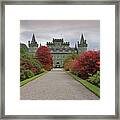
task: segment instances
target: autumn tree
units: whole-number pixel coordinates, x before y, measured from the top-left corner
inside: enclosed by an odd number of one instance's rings
[[[64,61],[64,69],[67,71],[69,71],[71,67],[71,65],[74,61],[74,60],[78,58],[80,56],[77,54],[72,54],[67,57],[66,58]]]
[[[93,74],[92,75],[96,73],[96,72],[100,70],[100,51],[88,51],[84,52],[83,54],[81,54],[79,58],[75,60],[74,61],[71,65],[71,71],[74,73],[78,74],[81,78],[85,79],[89,77],[89,74]]]
[[[42,46],[38,48],[36,52],[36,57],[38,60],[43,66],[46,70],[51,70],[53,66],[52,55],[51,56],[50,49],[49,48],[45,46]]]

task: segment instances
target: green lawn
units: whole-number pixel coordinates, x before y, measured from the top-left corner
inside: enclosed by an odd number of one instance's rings
[[[47,71],[44,72],[31,78],[24,80],[20,82],[20,87],[23,86],[29,82],[36,79],[37,78],[47,73]]]
[[[67,72],[68,74],[74,78],[74,79],[78,81],[91,91],[99,97],[100,97],[100,88],[92,84],[85,80],[83,80],[77,76],[69,72]]]

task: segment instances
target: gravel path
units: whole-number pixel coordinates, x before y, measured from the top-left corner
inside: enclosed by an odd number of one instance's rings
[[[20,99],[23,100],[93,100],[100,99],[97,96],[83,86],[82,84],[75,80],[61,69],[53,69],[53,70],[44,75],[40,77],[35,80],[34,80],[20,88]]]

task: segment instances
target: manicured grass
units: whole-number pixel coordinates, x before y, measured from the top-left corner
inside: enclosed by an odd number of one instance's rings
[[[29,82],[36,79],[37,78],[47,73],[49,71],[46,71],[42,73],[31,78],[24,80],[20,82],[20,87],[23,86]]]
[[[68,74],[74,78],[74,79],[78,81],[91,91],[99,97],[100,97],[100,88],[92,84],[85,80],[83,80],[77,76],[69,72],[67,72]]]

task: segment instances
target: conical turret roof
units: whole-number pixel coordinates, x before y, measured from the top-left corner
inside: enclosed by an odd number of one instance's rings
[[[33,43],[36,42],[35,37],[35,35],[33,33],[32,40]]]
[[[82,33],[81,38],[80,44],[83,44],[84,42],[84,37]]]

